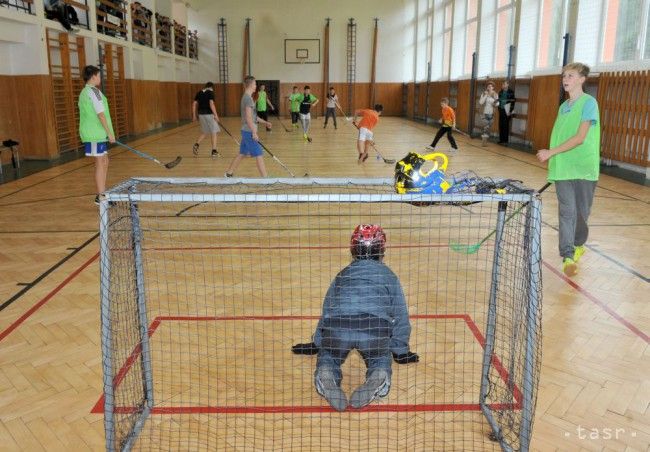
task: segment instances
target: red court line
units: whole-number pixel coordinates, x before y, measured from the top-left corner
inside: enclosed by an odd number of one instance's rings
[[[113,379],[113,386],[116,387],[120,384],[142,351],[141,347],[141,343],[138,343],[132,352],[118,372],[118,373]],[[105,398],[103,392],[100,398],[91,410],[91,413],[103,413]],[[160,324],[161,322],[160,318],[156,318],[151,324],[148,330],[148,337],[151,337]]]
[[[144,248],[143,251],[193,251],[216,250],[327,250],[340,249],[347,250],[350,246],[324,246],[310,246],[292,245],[270,246],[246,246],[225,245],[221,246],[193,247],[164,247]],[[416,244],[392,245],[387,245],[386,249],[401,249],[424,248],[430,248],[449,247],[449,243],[436,243],[432,244],[424,244],[420,245]],[[114,249],[111,251],[133,251],[129,248],[122,248],[120,249]]]
[[[321,406],[278,406],[230,407],[226,406],[214,407],[189,407],[153,407],[150,414],[187,414],[210,413],[237,413],[241,414],[272,413],[312,413],[335,412],[331,407]],[[271,316],[159,316],[154,319],[147,332],[150,338],[163,321],[230,321],[253,320],[273,321],[282,320],[317,320],[320,316],[269,315]],[[477,411],[481,409],[479,404],[451,404],[383,405],[379,404],[366,407],[360,410],[349,408],[348,411],[384,412],[391,411],[397,412],[430,411]],[[463,319],[483,349],[485,348],[485,339],[469,314],[421,314],[409,316],[410,319]],[[141,352],[141,345],[138,343],[113,380],[113,384],[115,388],[119,385],[137,359]],[[513,385],[513,393],[516,404],[490,404],[491,409],[521,409],[522,394],[517,385]],[[507,386],[510,375],[495,354],[492,355],[492,363]],[[103,392],[90,412],[94,414],[102,414],[105,401]],[[138,410],[134,407],[115,407],[114,412],[120,414],[131,414]]]
[[[472,332],[484,350],[485,348],[485,339],[478,327],[471,317],[465,314],[464,319],[468,327]],[[509,377],[509,373],[505,368],[496,354],[492,353],[492,357],[491,362],[499,374],[506,385],[508,385]],[[514,397],[517,402],[517,408],[520,409],[523,396],[517,385],[513,385],[513,393]]]
[[[306,315],[302,316],[296,315],[269,315],[265,316],[259,315],[254,315],[250,316],[157,316],[154,323],[158,322],[156,329],[161,321],[229,321],[252,320],[315,320],[320,319],[321,315]],[[422,314],[418,315],[412,315],[408,317],[411,319],[461,319],[465,320],[469,316],[465,314]],[[472,321],[472,325],[476,326]]]
[[[650,336],[649,336],[634,325],[611,308],[605,303],[600,300],[595,296],[558,270],[553,266],[544,261],[543,264],[552,272],[592,302],[600,307],[612,317],[627,328],[634,334],[639,337],[647,343],[650,344]]]
[[[182,414],[266,414],[287,413],[294,414],[317,413],[338,413],[334,409],[328,406],[260,406],[254,407],[236,406],[214,407],[154,407],[151,411],[151,415]],[[481,411],[480,404],[415,404],[411,405],[383,404],[374,404],[358,409],[348,406],[346,412],[408,412]],[[488,404],[492,410],[511,410],[521,408],[513,404]],[[134,407],[117,407],[114,412],[118,414],[132,414],[140,411]]]
[[[99,257],[99,252],[98,252],[89,259],[72,273],[67,278],[51,291],[47,295],[34,305],[20,317],[10,325],[10,326],[0,333],[0,342],[11,333],[36,311],[49,301],[72,280]]]

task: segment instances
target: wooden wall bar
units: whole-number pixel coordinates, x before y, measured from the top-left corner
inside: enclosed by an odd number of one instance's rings
[[[650,71],[624,72],[604,73],[600,74],[598,86],[598,97],[601,119],[601,157],[646,167],[650,166],[648,151],[650,143]]]

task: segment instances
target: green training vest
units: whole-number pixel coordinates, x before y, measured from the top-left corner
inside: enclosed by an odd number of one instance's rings
[[[89,96],[95,96],[96,91],[100,93],[102,102],[104,107],[104,113],[109,129],[113,132],[112,122],[106,97],[98,90],[94,91],[90,85],[86,85],[80,94],[78,104],[80,116],[79,130],[80,138],[83,143],[96,143],[109,141],[107,135],[94,109],[93,102]]]
[[[267,109],[267,95],[266,91],[259,91],[258,94],[257,107],[257,111],[266,111]]]
[[[596,123],[590,127],[583,143],[568,151],[555,155],[549,159],[548,172],[548,181],[552,182],[560,180],[582,180],[597,181],[599,176],[600,152],[600,140],[601,132],[600,119],[598,113]],[[557,147],[576,134],[582,121],[582,113],[585,102],[592,96],[584,94],[575,102],[568,113],[562,114],[562,106],[558,111],[558,115],[551,134],[550,148]]]

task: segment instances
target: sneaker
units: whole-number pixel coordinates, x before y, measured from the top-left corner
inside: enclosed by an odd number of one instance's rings
[[[425,148],[425,149],[429,150],[433,150],[431,151],[435,150],[435,147],[431,145],[427,145]]]
[[[387,395],[390,389],[390,379],[385,369],[374,369],[367,378],[365,383],[356,389],[351,396],[349,404],[355,408],[361,408],[367,405],[377,398],[384,397]]]
[[[212,149],[211,156],[214,157],[218,157],[220,155],[218,151],[216,149]]]
[[[336,382],[335,376],[333,371],[329,369],[319,369],[316,374],[315,381],[316,390],[318,394],[325,398],[332,407],[337,411],[342,412],[347,408],[348,402],[345,394]]]
[[[581,257],[586,251],[586,246],[582,245],[580,246],[576,246],[574,250],[573,262],[578,263]]]
[[[303,133],[303,139],[306,140],[308,139],[308,137],[306,133]]]
[[[197,143],[196,142],[193,146],[192,151],[194,156],[198,156],[199,152],[199,144]]]
[[[97,194],[99,195],[96,195],[94,201],[95,205],[99,206],[102,200],[106,199],[105,195],[101,194]],[[111,201],[109,201],[108,204],[109,207],[113,207],[115,204],[115,202]]]
[[[564,258],[563,260],[562,269],[563,273],[567,276],[571,277],[576,275],[578,270],[578,268],[576,262],[571,258]]]
[[[229,178],[233,177],[233,173],[231,173],[225,172],[224,175],[224,177]]]

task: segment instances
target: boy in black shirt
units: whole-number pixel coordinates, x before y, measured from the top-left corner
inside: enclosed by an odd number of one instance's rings
[[[219,154],[217,150],[217,135],[220,131],[218,123],[219,119],[217,114],[214,100],[213,83],[207,82],[204,89],[198,92],[195,97],[192,106],[192,113],[193,121],[199,120],[202,132],[197,139],[193,147],[193,154],[198,157],[199,146],[201,142],[207,134],[211,134],[212,148],[212,157],[217,157]]]

